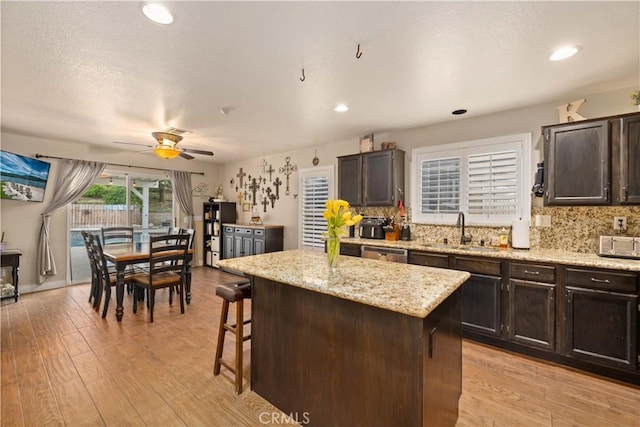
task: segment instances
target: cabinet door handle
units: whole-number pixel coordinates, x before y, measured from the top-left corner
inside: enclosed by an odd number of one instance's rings
[[[604,189],[604,197],[607,201],[609,198],[609,189],[610,188],[606,187]]]
[[[525,275],[526,274],[534,275],[538,275],[541,273],[538,271],[534,271],[524,270]]]
[[[602,279],[594,278],[592,276],[591,280],[592,282],[597,283],[604,283],[609,284],[610,282],[610,281],[606,279]]]
[[[621,192],[621,199],[625,201],[628,201],[628,191],[627,187],[622,187]]]
[[[431,358],[433,357],[433,354],[435,342],[435,334],[437,329],[435,326],[429,333],[429,342],[428,357]]]

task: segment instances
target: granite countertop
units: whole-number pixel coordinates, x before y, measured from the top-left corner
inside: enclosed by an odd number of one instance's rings
[[[515,249],[501,249],[469,245],[429,243],[422,241],[393,241],[373,239],[349,238],[341,238],[342,242],[361,245],[397,248],[430,252],[454,254],[536,262],[555,263],[579,266],[610,269],[633,271],[640,271],[640,260],[602,257],[595,254],[546,249],[533,249],[529,250]]]
[[[332,272],[328,269],[326,254],[317,251],[299,250],[290,250],[253,256],[220,260],[217,264],[222,267],[290,285],[415,317],[424,318],[459,287],[471,276],[465,272],[344,256],[340,257],[340,263],[336,271]]]

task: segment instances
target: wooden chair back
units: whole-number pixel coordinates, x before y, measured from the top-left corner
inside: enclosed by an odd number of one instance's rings
[[[187,264],[187,259],[189,247],[189,234],[173,234],[166,236],[154,236],[150,237],[149,267],[149,278],[148,280],[149,286],[153,287],[153,283],[154,277],[166,277],[168,273],[174,273],[180,276],[180,280],[184,280]]]
[[[109,244],[122,243],[133,243],[133,227],[106,227],[102,229],[102,241],[105,245]]]

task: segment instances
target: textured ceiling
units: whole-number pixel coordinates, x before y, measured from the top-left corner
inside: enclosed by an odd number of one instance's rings
[[[59,140],[101,145],[122,151],[140,147],[115,145],[113,141],[147,144],[154,142],[149,133],[170,126],[191,130],[180,145],[214,151],[216,157],[198,159],[225,162],[344,140],[355,140],[361,135],[452,120],[451,110],[465,107],[472,116],[584,94],[638,84],[640,77],[640,2],[165,2],[176,20],[169,27],[151,23],[141,13],[141,2],[1,2],[2,127],[4,131]],[[583,51],[565,62],[551,63],[546,59],[551,51],[564,44],[580,44]],[[350,106],[348,113],[334,113],[333,107],[342,101]],[[364,55],[358,60],[355,55],[358,42]],[[306,81],[299,80],[304,65]],[[228,108],[227,116],[219,108]]]

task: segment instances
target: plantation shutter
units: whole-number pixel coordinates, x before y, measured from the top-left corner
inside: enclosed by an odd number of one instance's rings
[[[324,248],[324,243],[322,234],[327,228],[325,219],[323,216],[326,202],[329,198],[330,178],[327,174],[326,176],[318,176],[302,177],[301,218],[301,238],[302,246],[308,248]]]
[[[468,184],[467,199],[467,207],[469,215],[484,215],[489,216],[514,215],[518,207],[518,155],[515,149],[507,151],[468,155],[468,161],[467,180]]]
[[[451,213],[459,211],[460,179],[460,157],[451,157],[422,161],[421,165],[421,213],[426,214]]]

